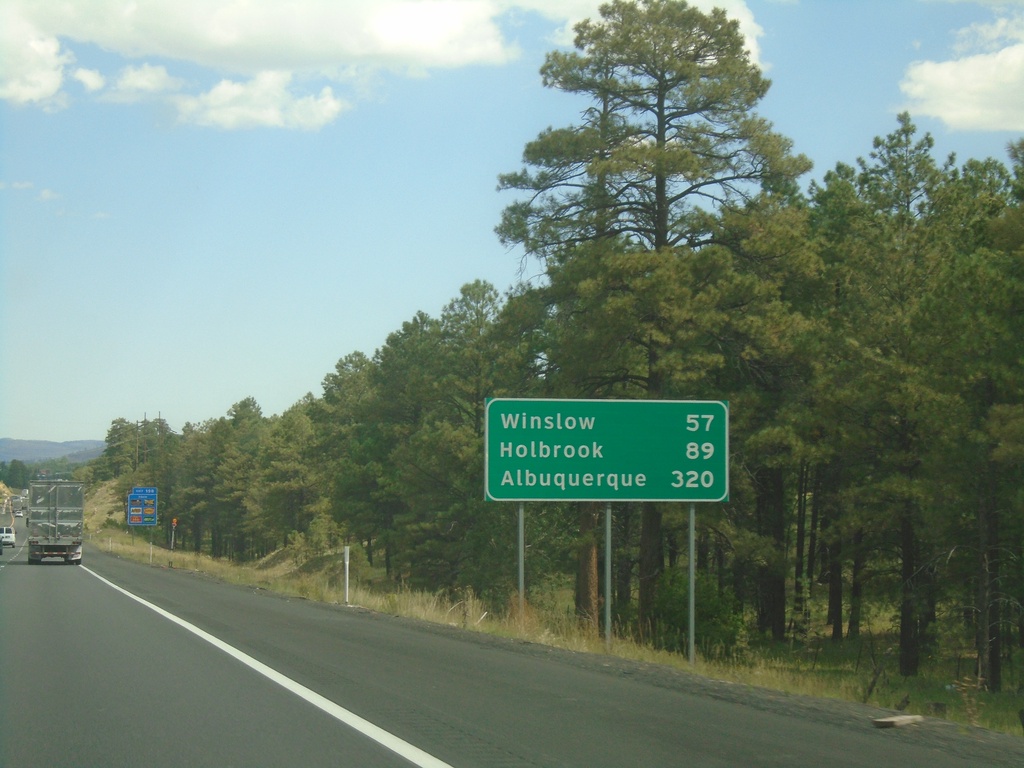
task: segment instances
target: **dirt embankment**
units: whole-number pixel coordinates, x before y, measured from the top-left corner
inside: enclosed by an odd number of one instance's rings
[[[109,519],[120,519],[116,516],[125,514],[124,504],[116,489],[116,481],[111,480],[106,482],[92,484],[86,488],[85,519],[85,526],[86,530],[95,532],[104,527],[104,523]]]

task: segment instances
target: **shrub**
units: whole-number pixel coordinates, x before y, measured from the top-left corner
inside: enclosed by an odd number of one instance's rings
[[[729,653],[736,646],[742,627],[742,616],[738,602],[730,588],[719,588],[716,580],[698,572],[695,589],[695,644],[706,657],[716,653]],[[656,645],[663,649],[678,652],[686,651],[689,631],[689,580],[687,572],[677,569],[670,569],[662,574],[653,608],[655,624],[653,638]]]

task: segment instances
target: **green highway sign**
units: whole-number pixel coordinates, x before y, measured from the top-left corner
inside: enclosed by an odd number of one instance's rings
[[[718,401],[524,399],[496,398],[487,400],[485,408],[485,498],[496,501],[654,501],[715,502],[728,501],[728,402]]]

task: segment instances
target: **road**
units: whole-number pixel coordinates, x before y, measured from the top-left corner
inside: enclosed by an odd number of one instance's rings
[[[971,768],[1024,765],[1024,740],[930,720],[919,726],[886,730],[874,729],[869,720],[880,712],[856,705],[794,697],[701,679],[663,668],[543,647],[359,610],[284,598],[259,589],[225,585],[199,574],[127,562],[87,546],[82,567],[51,563],[28,568],[22,539],[0,559],[0,766],[305,766],[476,768],[532,766],[620,767],[625,766],[782,766]]]

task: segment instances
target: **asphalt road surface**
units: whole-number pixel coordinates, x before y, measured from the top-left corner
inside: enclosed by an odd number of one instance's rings
[[[899,729],[874,729],[870,719],[890,713],[858,705],[791,696],[698,678],[665,668],[564,651],[369,612],[275,596],[261,589],[225,585],[198,574],[123,561],[88,545],[82,567],[51,561],[28,567],[19,528],[19,547],[0,556],[0,766],[150,766],[304,766],[478,768],[533,766],[622,767],[626,766],[875,768],[1024,766],[1024,740],[934,720]]]

